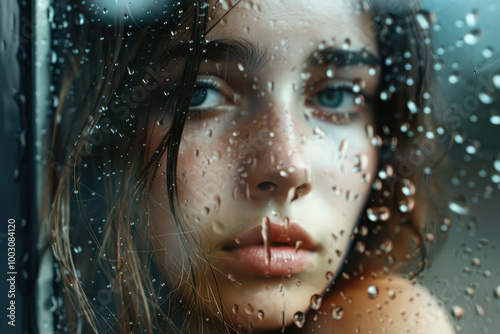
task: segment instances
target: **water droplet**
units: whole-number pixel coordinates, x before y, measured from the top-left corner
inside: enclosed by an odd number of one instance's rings
[[[494,291],[494,297],[496,298],[500,298],[500,285],[496,287]]]
[[[381,221],[387,221],[390,217],[390,211],[388,207],[384,206],[380,207],[372,207],[367,209],[367,214],[369,219],[374,222]]]
[[[245,313],[249,315],[253,313],[254,311],[254,309],[252,305],[251,304],[247,304],[245,307]]]
[[[131,64],[129,64],[126,66],[127,70],[127,71],[129,75],[133,75],[135,72],[135,71]]]
[[[259,320],[263,320],[264,318],[264,312],[261,310],[259,310],[257,314],[259,319]]]
[[[458,214],[465,215],[469,213],[470,211],[470,206],[469,206],[465,197],[461,195],[460,195],[451,199],[450,203],[449,204],[449,209],[454,212]]]
[[[273,81],[269,81],[268,84],[268,90],[270,93],[274,91],[274,83]]]
[[[498,154],[493,164],[495,170],[499,172],[500,172],[500,154]]]
[[[476,311],[479,316],[484,316],[485,312],[482,306],[481,306],[477,304],[475,306]]]
[[[317,310],[321,307],[322,299],[320,295],[319,295],[316,294],[311,297],[311,306],[312,310]]]
[[[221,235],[223,234],[225,230],[225,226],[220,222],[218,221],[216,221],[212,223],[212,230],[213,230],[215,234]]]
[[[372,299],[378,296],[378,291],[379,293],[377,286],[373,285],[370,285],[367,290],[368,294],[368,297]]]
[[[238,63],[237,65],[239,70],[242,72],[245,71],[245,68],[243,64],[242,63]]]
[[[465,311],[462,307],[458,306],[453,306],[451,312],[452,310],[452,315],[458,320],[462,318],[464,316],[465,312]]]
[[[81,246],[76,246],[78,247],[74,247],[74,249],[73,249],[76,254],[81,253],[82,251],[82,250]]]
[[[492,47],[489,46],[482,50],[482,55],[485,59],[489,59],[493,57],[494,53],[494,51]]]
[[[334,305],[332,312],[332,318],[336,320],[338,320],[342,319],[344,312],[343,307],[339,305],[335,306]]]
[[[469,27],[473,27],[477,25],[479,22],[480,17],[479,12],[478,10],[473,10],[473,11],[467,14],[466,13],[465,20],[466,22]]]
[[[453,71],[448,78],[448,82],[452,84],[457,84],[460,80],[460,73],[457,71]]]
[[[365,244],[361,241],[358,241],[356,244],[356,251],[360,253],[361,254],[365,252],[366,248]]]
[[[335,66],[334,68],[331,64],[327,69],[326,74],[328,78],[333,78],[335,74]]]
[[[326,274],[326,279],[329,281],[333,280],[334,276],[334,273],[330,271],[329,270]]]
[[[76,18],[76,24],[81,26],[82,25],[85,23],[85,18],[83,14],[81,13],[79,13]]]
[[[294,324],[299,328],[303,328],[306,318],[305,320],[305,316],[302,312],[298,312],[294,314]]]
[[[237,304],[234,304],[232,307],[232,311],[234,314],[238,314],[238,312],[239,308]]]
[[[385,240],[380,246],[380,250],[381,250],[386,253],[387,253],[391,252],[393,248],[393,244],[391,240]]]
[[[108,14],[108,9],[106,8],[103,9],[103,14]]]
[[[500,90],[500,74],[495,74],[497,75],[493,75],[492,79],[492,83],[493,83],[496,89]]]
[[[300,75],[301,79],[305,81],[305,80],[309,80],[311,77],[311,72],[302,72]]]
[[[423,14],[420,13],[416,15],[416,17],[417,21],[422,29],[425,30],[429,29],[430,25],[427,19]]]
[[[493,94],[490,92],[481,91],[478,93],[478,97],[480,101],[484,104],[491,104],[493,101]]]
[[[478,43],[481,40],[482,36],[482,31],[479,29],[475,29],[468,33],[464,36],[464,42],[469,45],[474,45]]]
[[[270,266],[271,256],[271,250],[270,243],[271,245],[270,238],[270,222],[268,217],[264,217],[261,224],[261,232],[263,239],[265,255],[265,262],[266,266]]]
[[[313,133],[317,138],[322,139],[326,136],[326,134],[320,127],[316,127],[313,129]]]

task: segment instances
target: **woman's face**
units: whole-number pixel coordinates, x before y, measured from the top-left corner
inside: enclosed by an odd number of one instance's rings
[[[177,166],[177,186],[185,230],[178,230],[169,210],[164,169],[160,167],[154,180],[150,197],[152,205],[152,234],[161,266],[175,288],[198,294],[197,300],[209,311],[223,316],[235,326],[258,329],[278,328],[292,322],[314,305],[340,271],[350,244],[352,231],[364,210],[377,165],[378,151],[370,96],[375,95],[379,78],[378,53],[371,16],[343,0],[285,1],[242,1],[206,35],[207,42],[187,123],[181,140]],[[152,118],[148,129],[151,140],[148,146],[152,155],[168,127]],[[200,246],[187,255],[181,240],[181,233]],[[227,1],[221,1],[217,14],[211,16],[209,28],[227,11]],[[198,279],[196,288],[192,291],[191,270]],[[199,260],[195,265],[186,260],[189,255]],[[222,310],[209,300],[222,301]],[[165,167],[166,153],[162,157],[161,165]]]

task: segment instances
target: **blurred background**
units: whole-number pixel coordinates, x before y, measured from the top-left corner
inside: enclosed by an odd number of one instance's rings
[[[443,302],[460,333],[498,333],[500,326],[500,214],[500,36],[500,3],[496,0],[423,0],[421,6],[435,14],[435,21],[432,25],[435,60],[434,75],[449,102],[446,110],[440,111],[440,115],[447,115],[446,122],[455,137],[448,154],[452,162],[449,172],[449,183],[442,194],[448,204],[450,224],[443,223],[439,228],[448,233],[446,241],[435,241],[442,244],[431,257],[430,266],[419,279]],[[59,56],[53,51],[52,29],[59,29],[54,22],[55,12],[49,0],[34,0],[30,1],[2,0],[0,4],[0,66],[1,158],[0,171],[1,175],[0,268],[0,310],[8,307],[7,260],[7,220],[16,220],[16,266],[17,270],[16,327],[9,326],[4,315],[0,316],[0,333],[36,333],[38,329],[34,321],[35,305],[50,312],[50,290],[43,296],[36,295],[38,226],[40,207],[39,202],[43,181],[40,176],[46,167],[50,135],[51,114],[58,102],[51,83],[58,67]],[[89,11],[80,21],[65,24],[83,24],[85,20],[92,19],[111,23],[118,17],[129,15],[139,27],[164,7],[164,2],[147,0],[116,1],[112,0],[89,0],[81,5]],[[395,7],[401,0],[391,0]]]

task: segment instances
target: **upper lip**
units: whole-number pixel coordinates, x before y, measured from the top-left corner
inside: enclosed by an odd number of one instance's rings
[[[315,251],[318,247],[311,236],[298,223],[291,221],[288,225],[288,227],[283,224],[270,221],[269,223],[270,235],[269,241],[272,246],[279,245],[288,245],[301,249]],[[231,250],[256,245],[260,245],[264,243],[262,233],[262,225],[259,224],[250,229],[240,233],[234,237],[221,248],[224,250]]]

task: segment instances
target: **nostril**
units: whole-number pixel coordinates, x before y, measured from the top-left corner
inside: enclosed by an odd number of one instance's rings
[[[301,185],[295,188],[295,189],[293,192],[293,196],[290,201],[291,202],[309,193],[310,189],[311,189],[310,184],[306,183],[305,183]]]
[[[258,189],[266,192],[270,192],[276,189],[277,187],[277,185],[271,182],[262,182],[257,185],[257,187]]]

